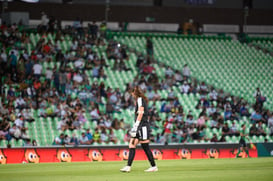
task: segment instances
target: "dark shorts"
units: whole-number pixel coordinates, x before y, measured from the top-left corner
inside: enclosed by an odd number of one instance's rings
[[[150,127],[147,125],[141,125],[138,129],[137,133],[135,138],[139,139],[140,141],[149,140],[150,138]]]
[[[239,142],[239,146],[242,147],[246,147],[246,143],[244,139],[241,138]]]

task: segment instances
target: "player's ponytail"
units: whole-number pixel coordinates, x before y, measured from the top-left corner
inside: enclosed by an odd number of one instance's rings
[[[133,90],[132,92],[134,93],[136,97],[142,97],[148,105],[148,99],[142,91],[137,85]]]

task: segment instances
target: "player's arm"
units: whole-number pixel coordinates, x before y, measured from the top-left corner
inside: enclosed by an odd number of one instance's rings
[[[138,115],[137,118],[130,133],[132,137],[135,137],[136,135],[137,130],[141,120],[142,120],[142,119],[144,112],[144,107],[140,104],[138,104],[139,108],[138,106],[138,113],[137,111]]]
[[[138,115],[136,121],[139,121],[139,123],[142,119],[144,112],[144,107],[142,106],[138,108]]]

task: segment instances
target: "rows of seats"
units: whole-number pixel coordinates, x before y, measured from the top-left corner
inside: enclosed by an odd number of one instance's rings
[[[272,54],[273,50],[273,38],[271,37],[248,37],[248,35],[246,38],[246,42],[253,45],[265,50],[271,52]]]
[[[264,94],[267,98],[268,101],[264,104],[265,107],[272,110],[273,106],[272,102],[273,96],[272,92],[273,78],[272,74],[273,58],[270,54],[266,54],[246,44],[242,44],[238,41],[232,41],[228,39],[186,38],[177,36],[175,37],[170,37],[156,36],[152,38],[154,46],[154,57],[161,62],[174,68],[179,70],[183,69],[184,64],[188,64],[192,72],[192,76],[206,83],[231,94],[246,99],[249,103],[254,103],[253,95],[257,87],[261,87]],[[114,34],[113,36],[115,40],[119,41],[140,52],[146,53],[146,38],[144,35],[140,36],[122,36],[119,34]]]
[[[155,58],[159,61],[175,69],[182,70],[184,64],[187,63],[191,69],[193,78],[194,77],[218,88],[223,88],[225,91],[237,96],[242,96],[250,102],[253,102],[253,93],[255,88],[259,86],[268,98],[268,100],[272,99],[272,76],[268,76],[270,73],[270,65],[272,68],[272,58],[268,55],[235,41],[232,41],[228,38],[203,38],[199,36],[196,38],[191,38],[175,36],[168,36],[162,34],[159,36],[152,36],[155,52]],[[106,46],[102,46],[98,47],[94,46],[93,49],[100,57],[104,57],[108,66],[104,68],[107,79],[93,79],[90,71],[86,71],[90,83],[103,81],[106,85],[114,89],[119,88],[124,92],[126,83],[132,82],[137,73],[136,65],[137,55],[134,53],[130,53],[129,60],[125,62],[127,67],[132,71],[116,71],[112,70],[114,61],[107,58],[106,53]],[[35,122],[31,123],[27,123],[29,137],[37,140],[38,145],[43,146],[47,146],[52,144],[52,140],[62,132],[57,130],[58,118],[44,118],[38,117],[38,111],[32,110]],[[127,33],[126,35],[120,34],[112,36],[114,39],[133,48],[138,52],[146,53],[145,44],[147,39],[141,33],[137,33],[134,37]],[[185,113],[191,110],[196,119],[202,110],[195,109],[198,99],[198,95],[181,95],[177,87],[173,87],[174,92],[183,106]],[[124,119],[125,123],[132,125],[133,123],[131,110],[121,110],[121,112],[113,114],[113,118]],[[208,120],[205,134],[210,139],[215,132],[219,139],[221,136],[221,129],[213,129],[209,128],[210,122]],[[65,36],[61,47],[64,52],[71,47],[71,37]],[[125,144],[123,140],[126,130],[114,130],[118,138],[118,144]],[[86,115],[87,121],[83,128],[91,128],[93,131],[96,127],[96,123],[92,122],[87,112]],[[31,40],[34,46],[28,46],[30,52],[41,37],[37,34],[31,34]],[[164,77],[165,68],[155,64],[156,73],[160,78]],[[59,67],[59,62],[54,61],[42,63],[44,70],[48,67],[52,68],[55,66]],[[264,137],[253,137],[253,142],[263,141],[266,137],[269,141],[273,141],[271,137],[268,136]],[[155,135],[162,132],[163,128],[162,122],[156,124],[160,128],[151,133]],[[243,118],[239,121],[238,126],[243,123],[247,123],[247,130],[251,126],[246,118]],[[232,136],[226,138],[228,142],[238,142],[238,137]],[[64,132],[70,136],[75,132],[79,138],[82,130]],[[23,144],[21,140],[18,141],[12,140],[12,146],[20,146]],[[158,91],[164,99],[166,96],[166,90]],[[159,112],[162,102],[158,101],[155,106]],[[160,113],[161,120],[165,120],[167,113]],[[101,104],[99,109],[105,114],[105,105]],[[55,35],[48,35],[47,40],[53,40]],[[6,145],[6,141],[1,141],[0,146]],[[270,104],[266,103],[265,106],[271,109]],[[226,122],[231,126],[231,121]],[[75,65],[71,64],[72,69]],[[268,134],[269,130],[265,128]],[[73,98],[77,97],[76,93]]]

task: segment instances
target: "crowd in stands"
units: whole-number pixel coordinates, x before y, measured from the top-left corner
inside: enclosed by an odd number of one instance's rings
[[[33,110],[37,111],[37,116],[42,118],[55,117],[60,118],[57,128],[62,133],[53,140],[53,145],[88,145],[96,143],[117,143],[118,139],[113,130],[121,129],[125,131],[131,127],[121,119],[113,118],[112,114],[123,109],[130,109],[134,107],[130,91],[133,86],[138,85],[145,91],[148,98],[152,103],[150,109],[150,119],[153,129],[157,130],[163,128],[161,132],[156,134],[152,139],[154,143],[183,142],[195,140],[225,141],[225,135],[238,135],[239,131],[236,126],[236,122],[243,116],[249,117],[255,128],[250,129],[250,135],[266,135],[261,123],[268,124],[273,135],[273,117],[271,111],[263,109],[263,102],[266,101],[258,88],[255,94],[256,102],[254,112],[250,112],[250,107],[245,100],[236,98],[196,80],[192,78],[190,69],[186,64],[181,71],[167,67],[163,78],[157,76],[154,66],[153,53],[153,48],[151,40],[147,39],[147,56],[139,55],[136,64],[139,73],[131,84],[127,84],[124,92],[105,86],[104,82],[93,81],[90,83],[89,79],[108,79],[103,69],[109,66],[103,57],[98,56],[92,48],[94,46],[107,46],[106,51],[107,58],[114,61],[113,70],[121,70],[130,71],[130,68],[125,66],[125,61],[129,61],[128,51],[125,46],[111,40],[106,43],[105,36],[105,23],[98,27],[95,22],[88,25],[87,29],[83,28],[82,23],[78,18],[72,25],[64,30],[59,29],[53,17],[47,22],[42,17],[42,24],[38,28],[41,38],[36,45],[32,44],[33,48],[29,53],[26,44],[31,44],[29,34],[19,29],[19,25],[8,26],[2,23],[0,36],[1,48],[0,62],[1,66],[0,73],[1,77],[0,84],[1,95],[0,110],[0,140],[23,139],[26,146],[37,144],[27,133],[26,123],[35,121]],[[191,94],[200,96],[196,109],[202,110],[196,119],[191,111],[185,113],[182,105],[172,87],[177,87],[180,94]],[[215,134],[211,139],[205,135],[205,127],[221,129],[223,134],[220,140]],[[63,53],[60,43],[66,34],[72,37],[72,47]],[[96,124],[95,130],[83,130],[83,126],[89,120]],[[82,134],[79,138],[74,133],[70,138],[65,131],[81,130]],[[55,41],[46,40],[49,33],[56,32]],[[106,110],[105,115],[99,107],[100,104],[105,104]],[[168,93],[167,97],[162,97],[160,92],[165,89]],[[160,110],[156,109],[155,104],[159,100],[161,104]],[[231,128],[224,122],[228,120],[233,122]],[[44,69],[44,64],[54,63],[52,67],[48,66]],[[166,119],[162,120],[160,114],[166,113]],[[129,133],[124,136],[124,142],[128,141]],[[90,70],[92,72],[89,77],[86,71]],[[206,124],[210,119],[210,125]]]

